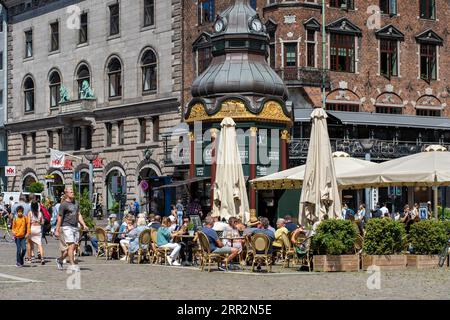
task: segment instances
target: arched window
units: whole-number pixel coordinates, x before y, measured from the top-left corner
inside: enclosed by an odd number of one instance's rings
[[[142,76],[142,89],[143,93],[148,93],[157,90],[157,61],[155,53],[151,50],[147,50],[143,55],[141,60]]]
[[[82,87],[83,82],[86,81],[90,84],[90,71],[87,65],[83,64],[78,68],[77,75],[78,93],[78,99],[80,99],[80,94]]]
[[[49,84],[50,90],[50,107],[53,108],[59,106],[60,96],[61,78],[59,73],[57,71],[53,71],[50,75],[49,80],[50,86]]]
[[[34,92],[35,88],[33,79],[31,77],[27,77],[24,82],[24,96],[25,108],[25,112],[33,112],[34,110]]]
[[[108,69],[109,89],[109,97],[111,98],[118,97],[122,96],[122,79],[121,81],[122,67],[120,62],[118,58],[113,58],[109,63],[107,69]]]

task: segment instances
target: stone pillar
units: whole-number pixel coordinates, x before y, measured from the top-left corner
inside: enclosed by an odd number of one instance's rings
[[[212,145],[211,154],[211,161],[212,159],[211,166],[211,190],[210,195],[211,211],[213,210],[214,202],[214,189],[216,177],[216,170],[217,166],[216,161],[216,150],[217,144],[216,146],[216,141],[218,130],[214,128],[210,129],[211,135],[211,147]]]
[[[250,129],[249,156],[250,166],[249,179],[250,181],[256,178],[257,154],[257,127],[251,127]],[[256,191],[254,187],[250,184],[249,192],[249,196],[250,218],[257,218],[256,207]]]
[[[281,133],[281,153],[280,157],[281,163],[281,170],[286,170],[288,167],[288,141],[290,136],[288,130],[283,130]]]
[[[190,163],[189,178],[194,178],[195,174],[195,136],[193,132],[189,132],[190,150]]]

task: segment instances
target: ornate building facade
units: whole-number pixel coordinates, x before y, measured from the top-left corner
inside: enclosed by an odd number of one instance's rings
[[[181,87],[181,1],[134,0],[102,1],[95,0],[29,1],[12,1],[5,1],[9,15],[8,50],[8,113],[7,128],[9,135],[9,163],[17,167],[17,176],[8,179],[9,191],[26,191],[32,182],[44,183],[48,194],[57,197],[64,186],[74,183],[84,190],[89,184],[88,162],[85,155],[98,154],[94,162],[94,192],[102,196],[102,205],[109,210],[118,202],[138,198],[141,204],[148,209],[150,201],[156,203],[161,212],[171,195],[167,193],[154,194],[152,187],[165,183],[173,173],[173,169],[164,167],[162,134],[180,121],[179,98]],[[50,149],[60,150],[76,157],[66,156],[66,162],[63,169],[50,168]]]

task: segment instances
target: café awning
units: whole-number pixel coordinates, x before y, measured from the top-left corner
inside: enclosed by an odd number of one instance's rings
[[[173,181],[172,183],[168,184],[153,188],[153,190],[156,190],[166,188],[172,188],[179,187],[184,185],[188,185],[192,183],[210,179],[210,177],[193,177],[195,178],[185,179],[187,180]]]

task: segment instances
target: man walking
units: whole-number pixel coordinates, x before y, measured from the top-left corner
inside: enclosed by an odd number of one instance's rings
[[[61,257],[56,259],[56,262],[58,269],[63,270],[63,260],[68,256],[70,264],[69,268],[74,271],[78,271],[78,267],[75,265],[74,258],[74,253],[78,244],[80,236],[78,226],[78,221],[86,231],[87,227],[79,210],[79,206],[75,202],[74,194],[71,187],[67,187],[65,190],[65,202],[60,205],[55,232],[55,236],[59,237],[61,228],[62,233],[60,238],[61,244]],[[63,249],[67,248],[67,250]]]

